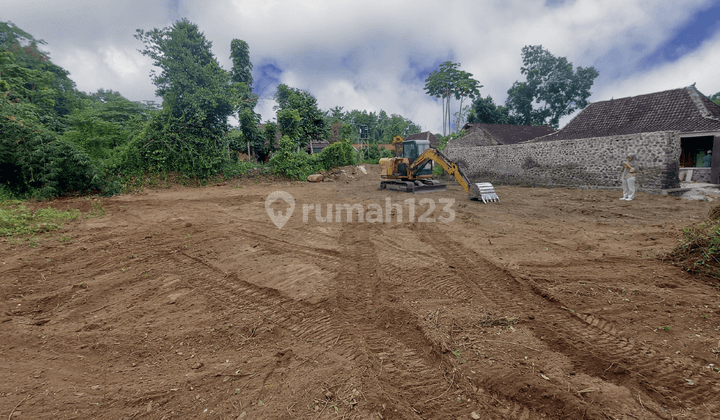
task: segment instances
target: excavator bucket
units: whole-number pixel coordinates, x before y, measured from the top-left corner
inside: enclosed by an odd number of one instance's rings
[[[481,200],[485,203],[490,202],[499,202],[499,198],[496,193],[492,184],[490,183],[474,183],[475,188],[471,188],[471,190],[468,195],[471,200]]]

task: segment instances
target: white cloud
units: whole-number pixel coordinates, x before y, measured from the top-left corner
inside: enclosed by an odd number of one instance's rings
[[[720,49],[720,32],[713,37],[707,40],[697,49],[674,62],[665,64],[645,72],[635,74],[625,79],[599,89],[595,97],[599,100],[632,96],[685,87],[697,82],[696,87],[702,92],[709,96],[720,91],[720,71],[717,66]]]
[[[501,105],[512,82],[522,79],[520,53],[523,46],[541,44],[555,55],[567,57],[575,66],[595,66],[600,71],[591,100],[634,95],[687,85],[695,81],[704,93],[720,92],[720,80],[713,66],[720,48],[717,34],[699,48],[676,61],[651,70],[640,68],[641,61],[663,44],[701,8],[710,5],[713,0],[677,0],[672,2],[649,0],[571,0],[549,7],[544,0],[517,0],[393,1],[381,0],[355,1],[279,0],[249,1],[233,0],[206,2],[180,0],[176,11],[167,1],[135,1],[125,2],[61,0],[53,2],[38,0],[12,1],[0,0],[0,19],[9,20],[39,38],[46,39],[52,60],[70,71],[79,88],[91,92],[101,87],[117,90],[132,100],[153,99],[155,90],[149,78],[150,61],[135,51],[143,46],[133,36],[136,28],[166,27],[181,15],[197,24],[213,44],[213,50],[224,67],[230,68],[229,49],[233,37],[248,41],[253,64],[272,62],[283,70],[279,81],[311,92],[324,110],[336,106],[400,114],[435,132],[441,131],[440,103],[423,92],[424,81],[415,77],[423,68],[430,69],[446,59],[458,62],[484,85],[480,93],[491,96]],[[263,100],[257,108],[265,120],[273,118],[272,101]]]

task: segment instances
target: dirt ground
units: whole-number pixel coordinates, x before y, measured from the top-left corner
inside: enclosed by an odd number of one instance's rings
[[[234,181],[203,188],[175,188],[101,199],[105,215],[81,220],[33,245],[0,239],[0,418],[37,419],[296,419],[720,419],[720,341],[720,294],[714,285],[655,258],[677,244],[682,228],[705,219],[715,203],[639,193],[635,202],[619,201],[619,191],[497,187],[500,203],[474,202],[453,182],[448,191],[417,195],[379,190],[378,168],[370,166],[367,174],[349,170],[330,183]],[[294,213],[281,230],[270,220],[265,205],[267,195],[282,190],[295,197]],[[359,204],[365,211],[365,222],[345,219],[319,222],[309,203],[321,208],[320,217],[327,217],[326,205]],[[91,201],[86,198],[51,202],[55,208],[91,209]],[[407,221],[413,199],[416,219],[435,203],[425,222]],[[277,212],[289,206],[280,199],[269,207]]]

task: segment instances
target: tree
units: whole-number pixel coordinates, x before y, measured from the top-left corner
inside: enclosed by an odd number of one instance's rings
[[[128,143],[131,138],[141,130],[149,119],[151,109],[146,105],[125,99],[120,93],[109,90],[100,89],[95,93],[88,95],[81,107],[76,108],[68,117],[68,130],[62,135],[63,139],[71,142],[81,147],[92,157],[96,159],[106,159],[111,157],[113,150]]]
[[[278,105],[273,108],[278,111],[277,119],[280,130],[283,135],[287,135],[294,141],[298,147],[303,147],[311,141],[326,139],[329,131],[325,121],[325,115],[318,107],[316,98],[306,91],[289,87],[284,84],[280,84],[274,97]]]
[[[229,74],[221,68],[211,50],[212,45],[199,30],[197,25],[183,19],[166,28],[147,31],[138,29],[135,37],[144,43],[145,48],[139,51],[154,60],[154,65],[161,70],[159,74],[153,69],[151,76],[156,88],[156,95],[163,97],[163,111],[155,116],[148,129],[138,141],[140,157],[146,167],[165,171],[172,170],[204,176],[217,172],[227,160],[228,140],[226,134],[228,127],[227,119],[237,108],[239,90],[231,86]]]
[[[248,86],[251,87],[253,83],[253,78],[251,73],[253,66],[250,60],[249,53],[249,45],[244,40],[234,39],[231,42],[231,58],[233,65],[231,72],[231,80],[236,83],[244,83]]]
[[[491,96],[488,95],[485,99],[481,95],[472,103],[467,122],[472,123],[501,124],[517,124],[516,118],[510,115],[507,107],[503,106],[497,106]]]
[[[86,192],[92,190],[99,191],[104,185],[101,173],[84,151],[70,143],[58,139],[57,134],[43,125],[44,113],[53,109],[46,106],[52,102],[57,92],[51,87],[54,75],[46,70],[26,68],[18,65],[12,52],[2,51],[0,55],[0,183],[18,195],[29,194],[41,198],[48,198],[72,191]]]
[[[392,139],[396,136],[400,136],[404,138],[415,133],[421,132],[421,127],[413,123],[412,121],[397,114],[392,114],[392,115],[383,119],[380,124],[382,133],[381,142],[387,144],[392,143]]]
[[[557,129],[561,118],[587,106],[587,99],[591,94],[590,89],[599,73],[594,67],[583,68],[579,67],[573,72],[573,65],[564,57],[556,57],[540,45],[535,46],[526,46],[522,49],[523,65],[520,72],[526,76],[526,82],[516,81],[508,91],[508,98],[505,104],[511,113],[519,119],[520,124],[531,125],[539,125],[548,124]],[[539,106],[533,108],[533,103]]]
[[[231,43],[231,58],[233,65],[230,74],[230,79],[233,84],[232,88],[236,91],[237,101],[236,110],[240,127],[241,136],[244,143],[246,152],[250,157],[255,153],[260,153],[264,154],[267,152],[264,148],[264,139],[260,132],[259,127],[261,116],[254,111],[258,98],[252,91],[252,86],[253,80],[251,72],[253,66],[250,60],[249,53],[249,45],[244,41],[237,39],[233,39]]]
[[[0,22],[0,51],[12,52],[15,62],[19,67],[40,72],[47,76],[47,81],[43,82],[43,86],[54,90],[51,100],[40,103],[34,102],[39,108],[39,117],[44,126],[60,134],[66,127],[65,117],[80,105],[83,94],[77,91],[75,84],[69,77],[69,72],[51,62],[48,53],[40,49],[40,45],[47,45],[42,39],[36,39],[30,34],[17,27],[11,22]],[[27,89],[35,89],[34,84],[31,82],[26,84]]]
[[[267,155],[271,153],[271,152],[275,151],[276,148],[278,125],[274,122],[269,121],[265,123],[262,133],[264,148],[263,148]]]
[[[335,107],[325,113],[326,121],[326,125],[332,127],[330,137],[333,142],[340,138],[340,128],[348,132],[343,138],[353,142],[359,141],[360,131],[360,126],[365,125],[368,129],[368,138],[369,142],[385,143],[391,143],[393,138],[398,135],[403,137],[421,131],[421,127],[413,122],[409,119],[397,114],[388,115],[383,109],[377,113],[373,112],[354,110],[343,112],[342,107]]]
[[[153,64],[161,69],[159,76],[153,69],[152,74],[153,83],[157,86],[156,94],[163,98],[163,109],[170,111],[175,118],[181,118],[213,132],[225,133],[227,125],[227,118],[234,110],[235,93],[228,89],[229,74],[221,68],[211,50],[212,45],[199,30],[197,25],[183,19],[164,29],[155,29],[146,32],[138,28],[135,37],[143,42],[145,46],[141,53],[155,60]]]
[[[461,64],[447,61],[440,65],[439,70],[433,71],[425,81],[425,90],[428,94],[437,98],[441,98],[443,106],[443,135],[452,131],[451,122],[451,117],[450,102],[452,98],[460,101],[460,109],[463,110],[463,102],[466,98],[475,99],[479,94],[479,90],[482,86],[478,81],[472,78],[473,74],[457,69]],[[456,130],[460,122],[458,117],[456,121]]]
[[[711,101],[720,106],[720,92],[717,92],[709,98]]]

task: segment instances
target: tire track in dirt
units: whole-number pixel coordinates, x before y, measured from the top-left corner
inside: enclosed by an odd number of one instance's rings
[[[443,365],[441,351],[423,333],[415,314],[401,309],[389,309],[383,305],[387,298],[383,282],[388,273],[383,272],[377,261],[373,235],[382,232],[368,229],[364,226],[345,225],[343,234],[340,239],[342,263],[334,281],[338,292],[335,301],[316,304],[295,300],[272,288],[266,288],[244,281],[237,273],[227,273],[204,260],[181,251],[169,253],[157,264],[179,272],[191,286],[220,305],[216,310],[231,312],[246,309],[248,313],[256,312],[280,327],[300,341],[311,341],[313,345],[332,350],[350,361],[369,365],[368,377],[376,386],[368,402],[372,408],[379,410],[381,403],[388,402],[407,417],[439,418],[467,414],[467,410],[455,405],[442,404],[440,397],[446,397],[453,384],[447,380],[448,367]]]
[[[646,390],[645,395],[661,406],[682,407],[689,403],[693,404],[699,418],[714,418],[713,413],[718,413],[720,385],[705,373],[702,366],[687,360],[671,360],[648,347],[620,335],[612,323],[592,315],[581,315],[570,311],[561,301],[530,279],[523,279],[495,265],[481,256],[449,238],[436,228],[430,226],[423,240],[434,247],[448,263],[461,268],[464,274],[463,278],[482,286],[488,274],[495,272],[495,279],[504,276],[509,281],[507,290],[499,287],[486,296],[508,310],[528,312],[528,307],[521,302],[526,302],[537,309],[534,322],[535,334],[546,336],[545,342],[555,351],[569,356],[574,363],[588,374],[604,380],[609,380],[620,386]],[[656,410],[655,415],[664,418],[669,414]],[[691,379],[696,385],[690,386],[684,379]],[[694,374],[681,373],[690,371]],[[615,376],[608,377],[608,372]]]
[[[484,311],[515,316],[528,312],[531,303],[512,293],[498,295],[503,286],[513,281],[512,274],[491,264],[485,265],[467,263],[468,258],[474,258],[473,252],[457,244],[436,228],[428,225],[412,225],[412,229],[418,237],[418,244],[425,249],[433,249],[436,260],[432,267],[426,269],[428,277],[439,276],[444,272],[452,272],[450,279],[457,284],[452,290],[466,290],[470,295],[454,296],[457,301],[472,301],[475,308],[480,303],[484,304]],[[599,413],[589,411],[583,402],[572,396],[557,385],[525,377],[516,369],[500,365],[494,365],[490,367],[484,366],[478,376],[467,378],[467,382],[477,389],[478,395],[497,394],[490,397],[506,407],[500,410],[504,418],[519,419],[541,418],[542,414],[561,415],[556,408],[561,407],[562,412],[571,417],[576,413],[583,413],[586,419],[602,418]],[[526,385],[533,386],[534,393],[526,395],[516,390]],[[543,399],[539,400],[534,397],[539,394],[543,395]]]
[[[415,315],[401,308],[391,309],[392,305],[384,305],[388,301],[387,288],[392,282],[393,272],[384,272],[377,256],[377,252],[393,252],[387,249],[377,249],[372,239],[383,234],[383,230],[354,224],[345,226],[340,241],[350,259],[341,269],[338,278],[346,280],[347,288],[340,289],[338,302],[343,306],[342,317],[357,327],[347,333],[352,335],[357,350],[371,362],[379,391],[406,415],[416,417],[416,413],[425,418],[438,418],[468,414],[466,409],[441,404],[439,396],[444,396],[453,385],[446,380],[446,370],[440,367],[442,360],[435,346],[422,334]]]
[[[351,361],[369,361],[373,367],[377,387],[381,390],[379,397],[395,404],[409,415],[416,411],[432,417],[467,414],[462,409],[456,408],[448,412],[449,408],[434,397],[445,396],[453,384],[448,382],[452,363],[447,363],[439,345],[425,334],[414,313],[400,309],[384,309],[383,304],[386,299],[384,287],[397,281],[395,268],[389,272],[379,263],[373,238],[383,234],[366,228],[347,225],[339,243],[344,249],[340,254],[332,253],[332,258],[340,257],[344,261],[336,277],[336,283],[344,282],[346,289],[340,289],[335,305],[313,304],[293,299],[272,288],[266,288],[244,281],[238,274],[225,272],[202,258],[180,251],[167,254],[157,265],[179,271],[189,284],[221,305],[219,310],[232,312],[245,308],[280,326],[298,340],[309,341],[323,348],[332,347],[334,351]],[[521,410],[512,396],[501,396],[506,409],[492,409],[506,418],[529,418],[534,412],[525,404]],[[465,287],[449,286],[441,293],[456,299],[476,298],[483,288],[473,281]],[[518,379],[499,370],[494,376],[498,379],[481,384],[493,389],[507,380],[512,381]],[[426,274],[409,276],[426,283],[432,281],[433,270],[427,270]],[[507,300],[501,299],[500,307],[512,306],[517,311],[524,309],[522,305],[507,305]],[[457,280],[445,275],[446,282]],[[500,278],[506,278],[508,273],[500,272]],[[460,274],[467,279],[467,273],[460,269]],[[489,270],[479,270],[478,273],[488,274]],[[375,308],[379,316],[371,317]],[[463,292],[460,298],[452,293]],[[408,401],[421,402],[413,406]]]
[[[418,295],[412,291],[422,290],[422,299],[424,306],[436,304],[449,305],[470,303],[475,307],[479,305],[494,307],[496,305],[482,295],[480,288],[473,283],[458,283],[458,274],[452,265],[447,267],[436,260],[433,252],[419,252],[421,241],[414,229],[410,233],[413,238],[404,238],[405,243],[397,244],[394,235],[399,233],[386,229],[380,234],[373,235],[372,240],[378,250],[383,252],[382,258],[364,258],[365,262],[378,260],[383,283],[389,283],[399,294],[409,292],[413,297]],[[409,307],[404,315],[411,318],[417,332],[413,335],[402,338],[406,343],[415,341],[414,348],[421,352],[425,352],[426,365],[438,365],[435,373],[429,370],[422,375],[444,375],[447,386],[439,396],[446,397],[461,394],[489,402],[493,405],[476,402],[473,409],[486,414],[492,413],[494,418],[530,420],[538,420],[542,418],[540,414],[501,395],[491,396],[476,381],[463,377],[462,370],[458,367],[455,355],[449,349],[440,334],[431,332],[420,320],[423,315]],[[398,324],[394,332],[399,336],[411,329]],[[409,239],[411,243],[411,249],[404,249],[407,245]],[[405,237],[408,232],[401,232]],[[428,257],[433,259],[428,264]],[[458,403],[454,401],[445,405]]]

